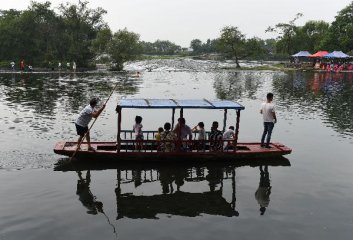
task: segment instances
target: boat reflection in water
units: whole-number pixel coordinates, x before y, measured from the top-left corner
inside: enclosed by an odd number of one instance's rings
[[[127,218],[135,219],[139,218],[156,219],[158,214],[162,214],[194,217],[204,214],[217,215],[229,217],[240,216],[236,208],[236,169],[243,166],[259,167],[260,171],[260,180],[258,189],[256,190],[255,197],[260,206],[260,212],[262,216],[269,204],[269,198],[271,191],[270,178],[268,168],[278,166],[290,166],[289,160],[283,157],[273,159],[229,162],[194,163],[190,162],[182,163],[152,163],[148,166],[139,163],[119,164],[112,162],[101,163],[99,164],[95,161],[76,161],[68,162],[66,158],[58,162],[55,168],[56,171],[75,171],[78,176],[76,195],[78,195],[81,202],[87,209],[87,214],[97,214],[101,213],[105,215],[103,208],[103,203],[97,199],[90,189],[93,172],[109,169],[116,170],[117,181],[115,190],[117,209],[116,219]],[[154,191],[153,193],[133,194],[134,189],[140,188],[146,184],[158,183],[159,182],[161,186],[159,192]],[[231,190],[231,200],[227,201],[224,195],[224,190]],[[195,189],[195,192],[189,192],[182,190],[182,186],[188,186],[184,188],[190,189],[189,185],[194,184],[191,189]],[[133,183],[135,187],[125,188],[124,185]],[[123,192],[121,188],[128,189],[128,192]],[[225,186],[233,188],[231,189],[224,189]]]

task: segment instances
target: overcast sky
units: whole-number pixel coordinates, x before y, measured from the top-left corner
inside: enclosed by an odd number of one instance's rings
[[[131,0],[90,0],[89,8],[101,7],[109,12],[103,17],[112,30],[116,31],[125,27],[129,30],[140,34],[141,40],[153,42],[158,39],[163,40],[169,40],[184,47],[188,47],[191,40],[197,38],[203,41],[219,37],[221,28],[228,25],[237,26],[248,38],[256,36],[264,39],[274,37],[274,35],[269,33],[265,33],[266,28],[280,22],[287,22],[295,17],[296,13],[304,13],[304,16],[297,21],[297,25],[302,25],[309,20],[322,20],[331,23],[338,12],[352,2],[352,0],[241,0]],[[30,4],[30,0],[1,0],[0,9],[8,9],[12,8],[22,10],[27,8]],[[77,3],[79,0],[51,0],[53,7],[57,7],[60,3],[65,2]],[[37,0],[37,2],[46,2],[42,0]]]

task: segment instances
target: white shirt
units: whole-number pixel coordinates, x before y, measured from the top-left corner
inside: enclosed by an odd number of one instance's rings
[[[225,133],[224,131],[223,138],[223,139],[228,140],[229,139],[233,139],[234,135],[234,131],[232,129],[228,129]]]
[[[94,110],[91,106],[92,105],[87,105],[80,113],[78,118],[77,119],[75,123],[80,126],[84,127],[88,126],[88,125],[92,118],[91,114],[95,111]]]
[[[266,122],[274,122],[273,112],[274,114],[275,112],[275,105],[271,102],[272,103],[265,102],[263,104],[262,102],[261,109],[263,117],[263,121]]]
[[[205,129],[200,129],[196,132],[198,132],[198,136],[197,140],[205,140],[206,138],[206,134]]]

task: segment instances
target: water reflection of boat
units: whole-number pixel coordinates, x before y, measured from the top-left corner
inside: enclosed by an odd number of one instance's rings
[[[156,163],[154,167],[139,165],[118,165],[112,166],[110,163],[102,168],[102,163],[98,169],[116,169],[117,182],[114,190],[116,199],[117,210],[116,219],[127,218],[133,219],[142,218],[153,219],[158,218],[160,214],[194,217],[204,214],[217,215],[227,217],[239,216],[240,213],[236,207],[236,168],[240,165],[220,162],[206,164],[196,163],[168,165]],[[92,192],[89,185],[93,181],[94,172],[96,165],[92,162],[71,162],[62,160],[58,162],[55,168],[56,171],[72,171],[77,173],[79,177],[77,194],[79,194],[79,185],[84,183],[84,188],[88,189],[89,201],[83,201],[80,194],[80,200],[85,207],[89,210],[87,213],[92,214],[103,213],[103,202],[98,201]],[[269,165],[263,166],[258,164],[260,171],[260,182],[259,187],[255,194],[257,200],[261,207],[261,214],[265,213],[263,209],[269,206],[270,182],[269,172],[268,170],[269,166],[290,166],[289,160],[282,157],[279,159],[272,159]],[[160,183],[160,190],[152,190],[147,186],[156,183]],[[86,180],[82,176],[82,171],[86,171]],[[145,186],[149,191],[141,191]],[[133,191],[139,189],[138,193]]]
[[[201,100],[185,100],[163,99],[122,99],[116,108],[118,115],[117,142],[94,142],[90,144],[98,150],[94,151],[82,150],[76,152],[77,143],[73,142],[61,142],[57,143],[54,149],[55,153],[67,156],[74,156],[79,159],[112,159],[122,161],[130,159],[137,160],[176,160],[185,160],[189,159],[196,160],[214,160],[225,159],[230,160],[242,158],[249,158],[270,157],[283,155],[291,153],[291,149],[280,143],[272,143],[270,148],[262,148],[260,142],[252,143],[239,143],[238,138],[240,118],[240,111],[245,109],[243,106],[236,102],[228,100],[218,100],[210,101],[205,99]],[[234,138],[229,140],[223,140],[209,137],[204,140],[187,140],[181,139],[181,129],[178,135],[180,139],[174,140],[155,140],[156,131],[143,131],[143,139],[137,140],[133,139],[133,132],[129,130],[121,130],[122,114],[122,110],[127,108],[148,109],[168,109],[172,110],[172,122],[171,126],[174,126],[175,112],[176,108],[180,110],[180,118],[184,118],[183,109],[197,109],[224,110],[223,132],[225,131],[227,120],[227,114],[228,110],[235,110],[236,114],[235,131]],[[163,150],[163,148],[166,144],[173,145],[173,149]],[[82,149],[87,149],[87,144],[81,144]],[[228,148],[222,148],[225,144]]]

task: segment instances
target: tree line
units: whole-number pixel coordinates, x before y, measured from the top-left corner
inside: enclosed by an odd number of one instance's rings
[[[287,58],[292,54],[301,50],[306,50],[313,53],[319,50],[341,50],[349,54],[353,54],[353,2],[339,12],[332,23],[321,21],[308,21],[302,26],[297,26],[296,21],[304,15],[299,13],[289,22],[280,23],[269,27],[264,31],[276,33],[278,37],[274,39],[247,38],[236,26],[227,26],[221,29],[219,37],[215,39],[208,39],[205,43],[198,39],[193,39],[187,49],[167,40],[158,40],[154,42],[141,41],[139,34],[123,29],[113,33],[103,18],[107,11],[101,8],[92,9],[88,7],[88,2],[79,0],[77,4],[67,3],[60,4],[57,10],[53,9],[50,2],[40,3],[33,1],[27,9],[22,11],[16,10],[0,10],[0,63],[7,64],[11,61],[19,61],[23,59],[28,63],[37,66],[45,67],[58,62],[70,62],[75,61],[79,67],[86,68],[94,66],[96,62],[113,62],[113,68],[121,71],[124,62],[139,58],[141,54],[150,55],[199,55],[215,53],[227,58],[234,59],[239,67],[239,59],[253,59],[262,60]]]

